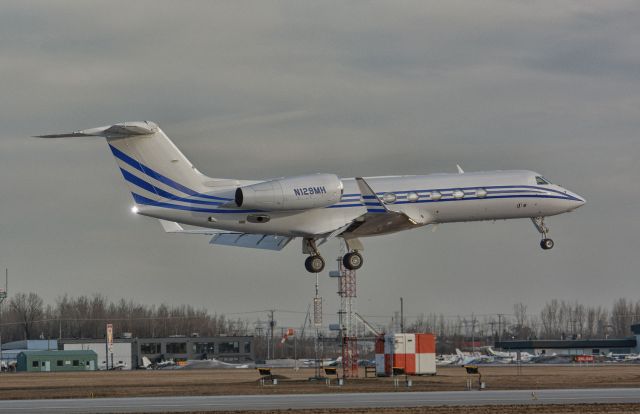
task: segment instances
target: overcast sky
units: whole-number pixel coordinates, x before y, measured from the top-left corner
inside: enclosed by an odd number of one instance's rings
[[[534,313],[553,298],[610,306],[617,297],[637,298],[640,291],[640,208],[640,3],[633,1],[415,1],[295,1],[0,2],[0,266],[10,268],[10,292],[34,291],[50,302],[62,294],[100,294],[150,303],[191,304],[226,313],[273,308],[305,312],[313,292],[313,277],[305,272],[299,243],[293,243],[280,253],[211,246],[201,236],[165,235],[156,220],[130,214],[132,201],[105,143],[98,139],[38,140],[28,136],[94,127],[123,121],[152,120],[160,125],[198,169],[211,176],[248,179],[320,172],[349,176],[455,172],[456,162],[466,170],[532,169],[587,198],[587,205],[576,212],[548,219],[556,246],[551,252],[539,249],[539,235],[528,220],[440,225],[436,232],[423,229],[365,240],[365,264],[359,275],[357,310],[366,315],[388,315],[399,308],[399,296],[405,297],[406,313],[511,313],[513,303],[522,302]],[[327,313],[336,311],[335,284],[324,271],[319,279]],[[332,242],[321,249],[331,270],[340,244]],[[281,314],[282,323],[301,324],[304,314]]]

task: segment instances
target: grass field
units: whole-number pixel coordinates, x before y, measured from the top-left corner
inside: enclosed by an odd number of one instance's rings
[[[413,386],[394,388],[392,378],[363,378],[347,380],[344,386],[326,386],[324,382],[308,381],[313,374],[313,369],[273,369],[279,380],[278,386],[261,386],[258,381],[259,375],[255,370],[243,369],[129,371],[50,373],[3,373],[0,377],[0,399],[71,398],[140,396],[261,394],[292,393],[409,391],[430,391],[465,390],[467,375],[462,367],[442,367],[436,376],[412,377]],[[612,365],[608,366],[583,367],[573,366],[524,366],[519,370],[515,366],[481,367],[480,371],[488,389],[592,388],[597,387],[640,387],[640,365]]]
[[[318,414],[367,414],[371,413],[380,414],[420,414],[424,413],[433,414],[551,414],[598,414],[602,413],[613,414],[635,414],[640,413],[640,404],[584,404],[582,405],[536,405],[524,406],[520,405],[504,406],[491,405],[478,407],[433,407],[411,408],[361,409],[322,409],[287,411],[251,411],[215,412],[219,414],[279,414],[283,413]],[[198,414],[206,412],[193,412],[192,414]]]

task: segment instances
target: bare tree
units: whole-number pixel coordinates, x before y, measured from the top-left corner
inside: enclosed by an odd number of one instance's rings
[[[26,293],[18,293],[11,299],[10,308],[15,314],[17,318],[22,324],[24,332],[24,339],[31,339],[33,324],[43,315],[43,301],[41,297],[34,293],[24,294]]]
[[[612,326],[614,335],[621,337],[630,334],[630,326],[634,319],[634,307],[633,303],[625,298],[619,298],[614,304],[611,313],[611,326]]]

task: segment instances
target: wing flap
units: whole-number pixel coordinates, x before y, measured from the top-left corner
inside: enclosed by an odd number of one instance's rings
[[[261,249],[279,251],[283,249],[293,238],[291,237],[272,235],[238,233],[222,233],[216,235],[210,240],[210,244]]]

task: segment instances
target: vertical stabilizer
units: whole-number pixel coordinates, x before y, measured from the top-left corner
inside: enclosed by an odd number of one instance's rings
[[[132,192],[153,200],[168,199],[175,199],[198,195],[206,190],[203,184],[208,178],[200,173],[157,125],[150,123],[150,133],[142,135],[106,136],[108,144]]]
[[[105,137],[136,203],[147,204],[167,199],[184,201],[195,197],[212,200],[220,198],[202,194],[211,189],[204,184],[213,180],[200,173],[155,123],[144,120],[144,122],[130,122],[83,130],[65,134],[41,135],[42,138],[81,137]]]

